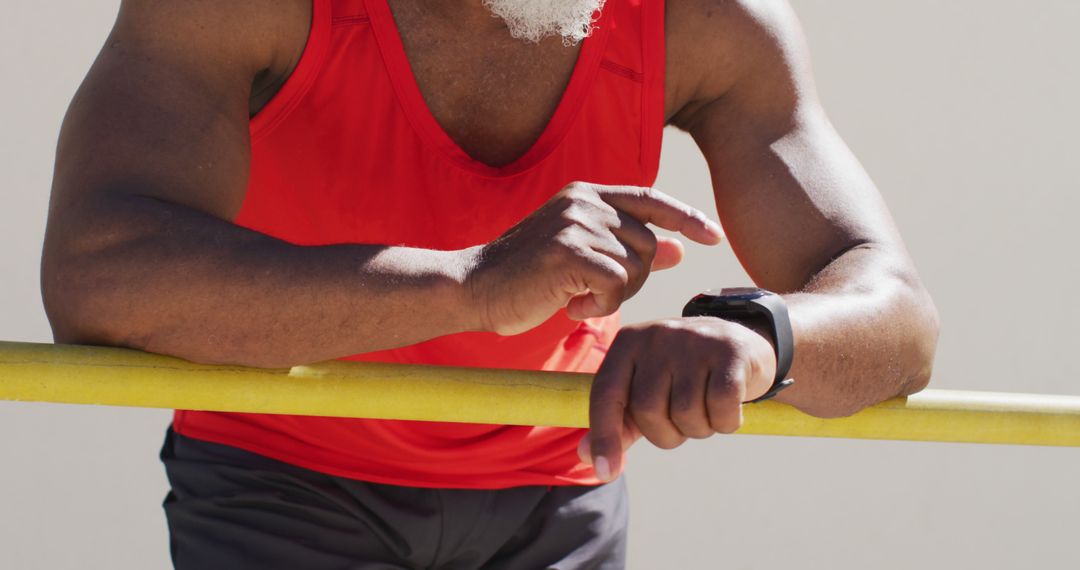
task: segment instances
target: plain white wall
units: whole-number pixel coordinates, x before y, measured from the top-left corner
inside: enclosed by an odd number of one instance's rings
[[[1080,34],[1080,3],[1072,1],[795,0],[812,47],[820,90],[833,121],[879,184],[945,320],[934,381],[934,388],[1080,394],[1075,348],[1080,345],[1073,294],[1079,286],[1073,223],[1080,201]],[[1080,510],[1080,454],[1077,450],[737,436],[696,442],[669,453],[638,445],[631,455],[633,569],[682,568],[1080,568],[1075,541]],[[0,568],[165,568],[168,564],[165,528],[159,505],[167,486],[155,457],[168,412],[0,402]],[[111,0],[57,3],[6,2],[0,28],[0,183],[0,340],[48,341],[50,337],[39,300],[37,268],[56,136],[64,109],[110,27],[118,2]],[[625,311],[628,322],[675,314],[689,295],[705,287],[748,283],[729,251],[692,248],[684,267],[656,275]],[[668,132],[659,187],[705,208],[711,200],[705,165],[687,136]]]

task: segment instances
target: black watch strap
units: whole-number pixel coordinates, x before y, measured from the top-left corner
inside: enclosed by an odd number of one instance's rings
[[[792,364],[794,346],[792,330],[785,301],[780,296],[762,289],[726,289],[719,291],[707,291],[694,297],[683,309],[683,316],[710,316],[735,320],[750,318],[760,318],[769,324],[776,355],[776,375],[772,385],[766,393],[747,403],[756,403],[770,399],[793,384],[794,380],[786,377]]]
[[[775,381],[767,392],[761,396],[746,403],[757,403],[768,400],[773,398],[782,391],[790,386],[794,383],[794,379],[790,378],[778,381]]]

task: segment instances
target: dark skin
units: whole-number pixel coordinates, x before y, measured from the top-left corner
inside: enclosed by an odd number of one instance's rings
[[[300,58],[308,33],[310,3],[302,0],[235,2],[126,0],[110,38],[72,104],[62,130],[43,261],[43,295],[57,341],[127,346],[201,361],[279,367],[401,346],[456,332],[482,329],[511,335],[536,325],[565,305],[574,319],[609,314],[641,287],[650,271],[675,266],[683,255],[678,241],[654,235],[650,225],[671,229],[701,243],[718,244],[721,230],[702,213],[656,190],[572,184],[499,240],[452,253],[372,245],[298,247],[232,225],[245,193],[249,160],[248,119],[279,89]],[[888,398],[921,390],[929,379],[938,329],[936,311],[873,184],[829,123],[816,97],[798,22],[783,1],[668,0],[666,106],[669,122],[694,136],[710,166],[719,217],[736,254],[758,286],[785,294],[796,339],[793,386],[777,398],[819,417],[843,416]],[[739,429],[743,403],[767,391],[776,371],[768,333],[757,325],[704,318],[672,318],[623,328],[596,377],[591,399],[591,431],[581,450],[604,480],[622,471],[624,449],[641,435],[662,448]],[[578,50],[553,37],[536,45],[519,42],[476,1],[390,1],[420,88],[439,123],[471,156],[491,165],[507,164],[525,152],[545,127],[570,76]],[[407,307],[434,295],[445,312],[417,314]]]

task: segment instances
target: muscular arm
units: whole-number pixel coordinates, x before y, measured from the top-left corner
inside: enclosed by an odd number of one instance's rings
[[[806,52],[794,14],[784,0],[668,0],[667,5],[667,104],[672,123],[693,135],[709,164],[718,211],[733,249],[755,283],[785,296],[796,342],[791,375],[797,382],[777,398],[821,418],[849,415],[873,403],[922,389],[929,379],[938,330],[936,310],[920,282],[888,212],[872,182],[828,122],[814,92]],[[662,449],[676,448],[688,439],[735,432],[743,423],[742,404],[765,394],[775,377],[776,357],[767,332],[747,323],[707,317],[666,319],[624,327],[616,338],[596,376],[590,398],[590,436],[581,440],[581,459],[593,462],[598,477],[608,481],[623,470],[624,450],[642,435]]]
[[[462,253],[361,245],[299,247],[231,224],[246,191],[249,159],[248,122],[252,85],[290,69],[304,44],[311,2],[280,1],[239,2],[187,1],[156,2],[125,0],[116,26],[72,104],[62,128],[43,261],[42,286],[47,310],[57,341],[128,346],[202,361],[283,366],[403,345],[477,326],[462,298]],[[441,311],[415,310],[419,307],[444,307]]]
[[[248,113],[267,97],[260,87],[278,84],[295,63],[306,39],[310,2],[305,0],[214,1],[210,0],[126,0],[108,42],[73,101],[62,130],[42,267],[43,297],[57,341],[127,346],[204,362],[286,366],[405,345],[469,329],[515,334],[536,326],[564,307],[573,319],[609,314],[640,287],[651,268],[671,267],[682,257],[676,241],[654,236],[645,224],[661,225],[702,243],[718,243],[721,229],[704,214],[649,189],[571,184],[493,243],[451,252],[371,245],[297,246],[231,224],[246,192],[250,150]]]
[[[790,374],[797,383],[778,398],[818,416],[846,416],[870,404],[922,389],[929,380],[938,327],[936,310],[917,275],[883,201],[866,173],[830,124],[815,94],[807,53],[796,18],[785,1],[717,2],[706,0],[672,5],[694,7],[712,18],[676,19],[693,24],[685,33],[699,36],[696,67],[688,102],[672,121],[694,137],[709,163],[718,211],[735,253],[757,285],[784,294],[790,310],[796,341],[795,360]]]

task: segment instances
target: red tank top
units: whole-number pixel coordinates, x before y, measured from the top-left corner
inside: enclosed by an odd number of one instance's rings
[[[572,181],[651,186],[657,172],[664,119],[664,29],[662,0],[608,0],[592,36],[583,42],[572,76],[552,118],[534,145],[514,163],[495,168],[470,158],[442,129],[428,109],[414,79],[386,0],[314,0],[310,35],[300,62],[278,94],[251,121],[251,167],[249,189],[235,223],[298,245],[347,243],[389,244],[447,250],[489,243]],[[405,486],[494,489],[526,485],[598,484],[590,467],[579,462],[575,447],[585,431],[577,429],[176,411],[173,429],[186,436],[229,445],[331,475]],[[536,329],[511,338],[485,333],[456,334],[401,348],[349,357],[354,360],[539,370],[595,372],[617,329],[617,316],[575,323],[561,312]]]

